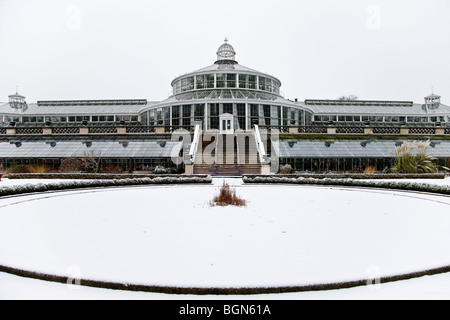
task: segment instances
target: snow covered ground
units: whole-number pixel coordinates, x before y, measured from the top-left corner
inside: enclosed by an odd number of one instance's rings
[[[249,201],[246,208],[212,208],[208,204],[224,180],[214,178],[213,185],[131,187],[110,190],[78,191],[0,199],[0,264],[36,271],[67,276],[74,272],[84,278],[142,284],[207,287],[299,285],[364,279],[376,275],[382,276],[421,270],[450,264],[450,249],[446,249],[450,239],[449,197],[390,191],[374,191],[334,187],[245,185],[238,178],[225,180],[236,187],[238,194]],[[347,299],[450,298],[450,275],[439,275],[377,286],[322,292],[253,296],[247,297],[253,299]],[[0,272],[0,299],[38,298],[43,299],[183,299],[192,297],[128,292],[76,287],[17,277]],[[0,186],[31,182],[31,181],[3,179]],[[429,180],[429,183],[449,184],[450,180]],[[207,298],[229,298],[223,296]]]

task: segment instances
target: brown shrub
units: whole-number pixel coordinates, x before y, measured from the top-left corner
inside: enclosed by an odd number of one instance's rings
[[[224,182],[219,192],[219,195],[215,196],[213,200],[210,204],[212,205],[210,206],[230,206],[228,205],[237,206],[246,206],[246,200],[242,199],[241,198],[237,196],[236,191],[235,189],[230,187],[227,183]]]
[[[378,169],[374,166],[369,166],[365,168],[364,173],[367,174],[374,174],[376,173],[376,169]]]
[[[280,174],[290,174],[292,173],[292,169],[291,165],[287,164],[286,165],[282,165],[280,168]]]
[[[15,165],[10,167],[5,170],[5,173],[31,173],[30,168],[28,165]]]
[[[63,160],[62,161],[59,170],[59,172],[68,173],[78,172],[81,171],[81,165],[80,161],[76,158],[67,158]]]
[[[107,166],[101,171],[104,173],[111,173],[109,174],[118,173],[123,173],[123,170],[118,166]]]

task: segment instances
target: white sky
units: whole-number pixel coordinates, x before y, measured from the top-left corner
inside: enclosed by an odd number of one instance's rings
[[[27,101],[62,99],[130,99],[145,98],[154,102],[166,99],[171,90],[170,83],[177,76],[212,64],[216,59],[216,52],[226,36],[237,52],[236,60],[242,65],[274,75],[282,81],[281,89],[286,98],[335,99],[342,95],[356,94],[360,99],[393,100],[410,100],[421,103],[433,86],[435,94],[440,94],[444,103],[450,104],[450,0],[317,0],[313,1],[285,0],[232,0],[224,1],[202,0],[70,0],[0,0],[0,101],[6,101],[19,85],[19,92],[27,97]]]

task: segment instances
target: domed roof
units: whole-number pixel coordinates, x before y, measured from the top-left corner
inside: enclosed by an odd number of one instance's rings
[[[235,61],[235,58],[236,52],[232,46],[228,43],[228,39],[226,37],[225,39],[225,43],[220,46],[217,52],[217,62],[215,63],[228,62]]]

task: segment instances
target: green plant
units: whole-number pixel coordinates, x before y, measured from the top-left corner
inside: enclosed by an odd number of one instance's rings
[[[428,154],[428,149],[430,144],[429,140],[425,142],[414,143],[404,143],[400,146],[395,149],[395,154],[396,158],[394,164],[392,168],[392,172],[397,173],[438,173],[438,168],[436,164],[436,158],[435,158]]]

